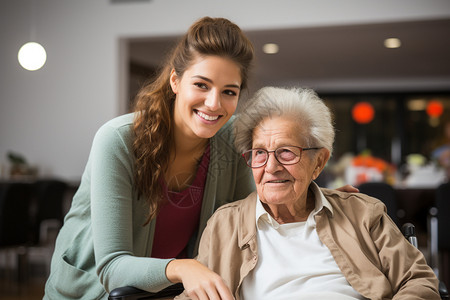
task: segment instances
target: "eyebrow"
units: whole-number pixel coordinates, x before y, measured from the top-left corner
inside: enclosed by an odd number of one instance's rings
[[[195,75],[191,77],[194,78],[198,78],[208,82],[212,84],[213,82],[212,80],[206,77],[199,75]],[[236,88],[240,90],[240,86],[235,84],[229,84],[225,85],[225,87],[234,88]]]

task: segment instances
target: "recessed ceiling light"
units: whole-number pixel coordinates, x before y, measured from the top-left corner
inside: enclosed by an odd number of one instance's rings
[[[263,46],[263,52],[267,54],[274,54],[278,53],[279,49],[279,46],[277,44],[273,43],[268,43]]]
[[[400,39],[396,38],[389,38],[384,41],[384,46],[387,48],[399,48],[401,46],[401,42]]]

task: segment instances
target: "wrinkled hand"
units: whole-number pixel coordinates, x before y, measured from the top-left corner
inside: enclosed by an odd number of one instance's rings
[[[172,282],[182,282],[186,292],[191,299],[196,300],[235,300],[231,292],[221,277],[196,260],[192,259],[180,259],[178,260],[173,260],[167,265],[166,272],[167,278]]]
[[[337,190],[342,192],[357,193],[359,192],[359,189],[356,188],[351,185],[347,185],[349,184],[346,185],[336,189]]]

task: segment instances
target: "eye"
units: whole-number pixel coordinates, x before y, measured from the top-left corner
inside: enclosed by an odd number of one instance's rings
[[[277,156],[281,159],[285,161],[289,161],[294,159],[298,156],[296,154],[289,149],[287,148],[281,148],[277,150]]]
[[[265,155],[265,151],[261,149],[256,149],[255,148],[254,153],[255,156],[260,155]]]
[[[202,82],[195,82],[194,85],[195,86],[201,89],[206,89],[208,88],[206,84]]]
[[[229,96],[237,96],[237,92],[236,92],[232,90],[225,90],[223,93]]]
[[[267,152],[265,150],[261,149],[255,149],[252,154],[254,158],[259,158],[263,157],[264,158],[267,154]]]

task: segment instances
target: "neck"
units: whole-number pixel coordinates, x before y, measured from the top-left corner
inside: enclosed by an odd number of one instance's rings
[[[180,156],[189,155],[194,155],[198,153],[203,153],[208,143],[209,139],[189,136],[187,136],[182,132],[178,130],[175,130],[174,135],[174,141],[175,149],[173,149],[172,155]]]
[[[299,200],[292,205],[281,204],[279,205],[270,205],[263,202],[263,205],[267,212],[280,224],[292,223],[297,222],[303,222],[307,220],[310,213],[314,210],[315,206],[315,200],[313,195],[308,192],[305,200]]]

